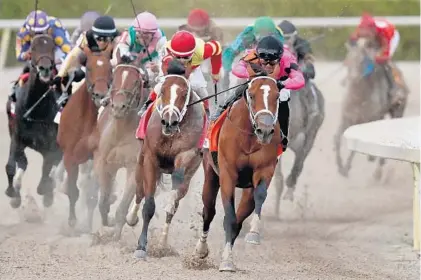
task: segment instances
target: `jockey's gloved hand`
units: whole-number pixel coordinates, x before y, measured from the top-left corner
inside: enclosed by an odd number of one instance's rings
[[[134,60],[131,56],[125,55],[124,54],[121,58],[121,62],[129,64],[130,63]]]
[[[285,87],[283,83],[281,83],[283,82],[278,80],[277,83],[278,90],[281,90]]]
[[[55,76],[51,83],[51,85],[56,87],[57,89],[61,90],[62,79],[63,78],[59,76]]]
[[[74,75],[73,82],[79,82],[83,79],[85,78],[85,72],[80,68],[74,71]]]

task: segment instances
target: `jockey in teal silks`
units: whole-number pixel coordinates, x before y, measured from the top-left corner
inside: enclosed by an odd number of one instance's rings
[[[232,67],[233,62],[236,56],[242,52],[247,49],[252,49],[263,36],[272,35],[279,39],[283,44],[284,40],[282,31],[275,23],[270,17],[260,17],[255,20],[254,24],[247,26],[236,38],[233,43],[228,46],[223,52],[222,57],[223,67],[226,72],[230,72]]]

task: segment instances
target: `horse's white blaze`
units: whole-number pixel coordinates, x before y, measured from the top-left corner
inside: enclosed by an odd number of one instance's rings
[[[122,81],[121,85],[124,85],[125,81],[126,80],[128,75],[128,71],[126,69],[124,72],[123,70],[122,77]]]
[[[175,102],[177,98],[177,91],[179,88],[180,87],[176,84],[173,84],[170,89],[170,108],[169,106],[170,122],[174,111],[175,106]]]
[[[102,66],[104,63],[102,60],[97,60],[97,66]]]
[[[20,186],[22,183],[23,176],[25,172],[22,168],[18,168],[14,178],[14,187]]]
[[[264,92],[263,100],[264,102],[266,111],[267,110],[269,110],[269,98],[270,86],[268,85],[263,85],[259,88],[262,89]]]

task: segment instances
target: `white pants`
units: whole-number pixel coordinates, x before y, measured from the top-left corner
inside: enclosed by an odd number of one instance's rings
[[[55,52],[55,62],[57,70],[59,71],[62,63],[64,61],[65,53],[58,47],[56,47]]]
[[[198,67],[192,71],[189,77],[190,85],[193,91],[197,93],[201,99],[208,96],[207,88],[207,83],[202,72],[201,67]],[[159,82],[155,85],[154,90],[157,95],[161,95],[161,88],[164,81],[164,77],[160,77]]]
[[[399,44],[400,39],[400,35],[398,31],[399,30],[395,30],[394,34],[389,44],[390,53],[389,57],[391,58],[395,52]]]

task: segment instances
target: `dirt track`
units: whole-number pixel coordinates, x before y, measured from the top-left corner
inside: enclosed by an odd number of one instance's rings
[[[317,63],[317,83],[324,94],[326,101],[326,117],[313,149],[305,164],[303,173],[298,183],[295,203],[282,202],[282,221],[273,220],[273,185],[264,208],[264,228],[262,246],[246,245],[242,236],[234,248],[234,260],[238,269],[237,274],[222,274],[217,271],[223,243],[222,219],[223,215],[219,197],[217,215],[212,225],[209,240],[213,268],[202,270],[187,269],[183,265],[185,256],[192,252],[197,239],[195,230],[202,218],[196,214],[200,209],[201,199],[198,194],[203,180],[203,171],[199,170],[192,182],[192,191],[181,203],[170,230],[169,242],[180,256],[149,258],[147,262],[133,260],[132,255],[141,229],[139,225],[134,229],[125,227],[122,243],[92,246],[92,236],[86,235],[74,237],[66,235],[68,203],[67,196],[57,192],[53,207],[45,212],[44,223],[28,223],[25,219],[30,211],[23,209],[16,211],[10,207],[8,198],[4,194],[7,180],[4,170],[0,174],[4,189],[0,192],[0,279],[136,279],[262,279],[419,279],[419,260],[412,250],[412,187],[411,170],[407,164],[389,161],[384,170],[385,176],[381,182],[375,182],[372,176],[375,166],[363,156],[356,156],[349,179],[342,178],[336,171],[333,152],[333,135],[338,125],[340,103],[345,91],[339,84],[345,71],[334,71],[339,68],[339,63]],[[411,92],[406,115],[419,115],[419,80],[420,74],[419,63],[400,63]],[[27,193],[33,194],[41,208],[41,199],[36,193],[36,186],[40,177],[41,157],[32,151],[27,151],[29,165],[23,181],[23,196]],[[4,165],[7,161],[9,142],[3,105],[0,129],[4,134],[0,139],[0,154]],[[4,104],[10,87],[9,81],[17,77],[19,70],[1,72],[1,91],[0,104]],[[163,203],[166,197],[165,193],[158,198],[157,209],[160,215],[159,220],[154,218],[151,226],[160,232],[164,220]],[[289,152],[285,156],[285,169],[289,170],[293,156]],[[118,182],[124,182],[124,172],[120,172]],[[96,213],[96,228],[99,228],[99,213]],[[78,218],[81,222],[84,217],[80,212]],[[23,206],[29,205],[24,199]]]

